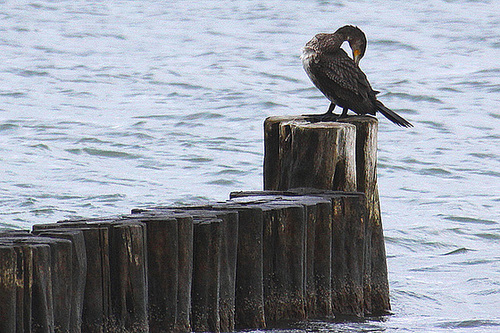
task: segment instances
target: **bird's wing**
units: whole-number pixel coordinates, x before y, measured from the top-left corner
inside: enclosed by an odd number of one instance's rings
[[[373,91],[365,75],[361,70],[347,54],[344,50],[339,49],[339,51],[333,54],[324,54],[317,57],[313,63],[311,63],[311,71],[318,77],[325,89],[328,90],[328,86],[333,84],[337,87],[334,88],[341,88],[345,93],[350,95],[353,94],[364,99],[367,98],[369,93]]]

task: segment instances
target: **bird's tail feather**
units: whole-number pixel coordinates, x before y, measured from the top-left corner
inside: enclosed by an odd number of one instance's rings
[[[400,126],[409,128],[414,126],[409,122],[397,114],[393,111],[383,105],[383,103],[377,100],[376,102],[377,110],[382,113],[385,117],[394,123]]]

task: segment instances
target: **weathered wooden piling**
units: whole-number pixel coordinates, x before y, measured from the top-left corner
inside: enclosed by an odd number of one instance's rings
[[[210,208],[223,211],[228,210],[238,212],[237,250],[236,252],[237,260],[236,264],[235,285],[235,327],[242,329],[255,328],[266,328],[266,321],[264,312],[263,257],[263,215],[262,208],[254,206],[246,206],[221,203]]]
[[[265,311],[267,323],[273,326],[284,320],[302,320],[306,318],[304,283],[305,233],[305,226],[306,222],[304,208],[300,205],[292,203],[268,203],[264,208],[264,236],[263,240],[264,276]]]
[[[11,249],[15,252],[9,251],[12,256],[0,257],[1,265],[8,270],[0,275],[0,284],[2,291],[1,300],[14,300],[14,304],[1,304],[2,309],[6,309],[6,312],[2,311],[2,318],[1,325],[9,332],[31,332],[32,328],[33,315],[32,310],[33,288],[33,246],[26,244],[22,245],[14,241],[10,236],[18,236],[20,232],[14,231],[1,233],[0,244],[6,253],[6,247]],[[13,299],[12,291],[15,294]],[[10,313],[11,316],[6,317]]]
[[[377,178],[377,143],[378,123],[375,118],[369,117],[353,117],[341,121],[356,125],[356,159],[357,191],[365,193],[368,217],[367,228],[367,245],[369,246],[368,255],[370,256],[369,265],[366,269],[365,284],[365,306],[368,312],[375,315],[387,313],[390,309],[389,291],[385,245],[381,217]]]
[[[164,330],[172,330],[176,327],[178,310],[177,305],[178,301],[177,298],[179,287],[179,254],[178,223],[177,219],[173,217],[161,217],[157,218],[152,217],[140,220],[146,224],[148,253],[147,258],[148,278],[148,296],[149,322],[150,330],[157,332]]]
[[[0,281],[3,283],[0,283],[0,332],[16,332],[16,285],[14,281],[18,273],[17,270],[17,258],[16,253],[13,247],[6,245],[0,245]]]
[[[108,228],[110,233],[109,237],[110,255],[111,305],[113,325],[119,330],[123,330],[135,332],[148,332],[147,297],[148,290],[147,285],[146,268],[147,262],[144,232],[144,226],[137,223],[129,223],[125,221],[122,223],[111,223]]]
[[[34,234],[41,236],[69,240],[72,246],[72,259],[70,260],[72,264],[71,277],[71,289],[68,293],[69,303],[67,305],[70,310],[70,317],[69,332],[81,332],[82,316],[87,268],[87,263],[86,250],[84,236],[82,231],[63,228],[55,228],[57,229],[39,230],[34,230]],[[65,281],[61,279],[60,283],[64,283]]]
[[[70,241],[63,239],[55,239],[44,237],[34,237],[15,234],[10,237],[0,238],[0,242],[5,245],[9,245],[15,249],[18,249],[17,254],[16,281],[12,280],[19,288],[16,303],[16,315],[18,319],[15,326],[18,331],[46,331],[65,332],[69,331],[71,322],[71,308],[72,246]]]
[[[175,330],[181,332],[191,332],[191,326],[190,322],[191,304],[192,273],[193,265],[193,226],[192,217],[188,215],[177,215],[176,219],[178,223],[178,242],[179,246],[178,257],[178,278],[177,311]]]
[[[184,332],[191,331],[190,317],[191,313],[191,299],[193,256],[193,217],[187,214],[177,213],[160,215],[146,214],[122,217],[127,222],[139,222],[144,224],[146,228],[147,268],[148,292],[148,309],[149,331],[154,332],[175,331]]]
[[[220,257],[221,220],[214,218],[207,218],[203,219],[197,218],[194,222],[193,249],[193,284],[191,293],[192,297],[192,330],[198,332],[220,332],[220,327],[219,307]]]
[[[264,190],[286,190],[292,188],[307,187],[325,189],[333,189],[343,191],[356,191],[356,164],[355,157],[356,129],[354,125],[334,122],[320,123],[309,123],[305,117],[268,117],[264,125],[265,144],[264,169]]]

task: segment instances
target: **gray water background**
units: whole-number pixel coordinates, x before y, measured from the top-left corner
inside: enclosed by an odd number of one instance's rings
[[[381,118],[379,129],[379,185],[387,250],[393,315],[376,321],[300,324],[296,331],[363,332],[500,332],[500,3],[496,1],[435,0],[399,1],[108,1],[0,1],[0,227],[26,228],[71,217],[88,217],[127,213],[131,208],[160,204],[187,203],[226,199],[232,190],[257,190],[262,188],[263,122],[267,116],[325,112],[329,102],[313,87],[300,65],[300,48],[317,32],[331,32],[345,24],[359,25],[369,37],[368,49],[361,63],[374,88],[381,91],[380,100],[416,125],[411,129],[402,129]]]

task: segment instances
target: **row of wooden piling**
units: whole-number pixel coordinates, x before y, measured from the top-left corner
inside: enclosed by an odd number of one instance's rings
[[[309,319],[330,319],[337,315],[361,316],[380,312],[363,294],[369,289],[370,245],[366,220],[365,194],[301,189],[288,191],[234,192],[231,200],[204,206],[186,207],[159,207],[148,209],[136,209],[126,216],[35,225],[31,233],[16,231],[3,232],[0,236],[0,332],[147,332],[232,331],[236,328],[261,328],[276,326],[283,321],[299,321]]]
[[[384,314],[390,310],[387,269],[376,174],[377,120],[371,117],[351,117],[341,123],[311,123],[307,117],[270,117],[265,121],[264,191],[232,192],[230,200],[201,206],[139,208],[123,216],[35,225],[32,231],[0,231],[0,332],[156,332],[223,331],[277,327],[283,322],[317,319],[329,320],[337,316],[363,316]]]

